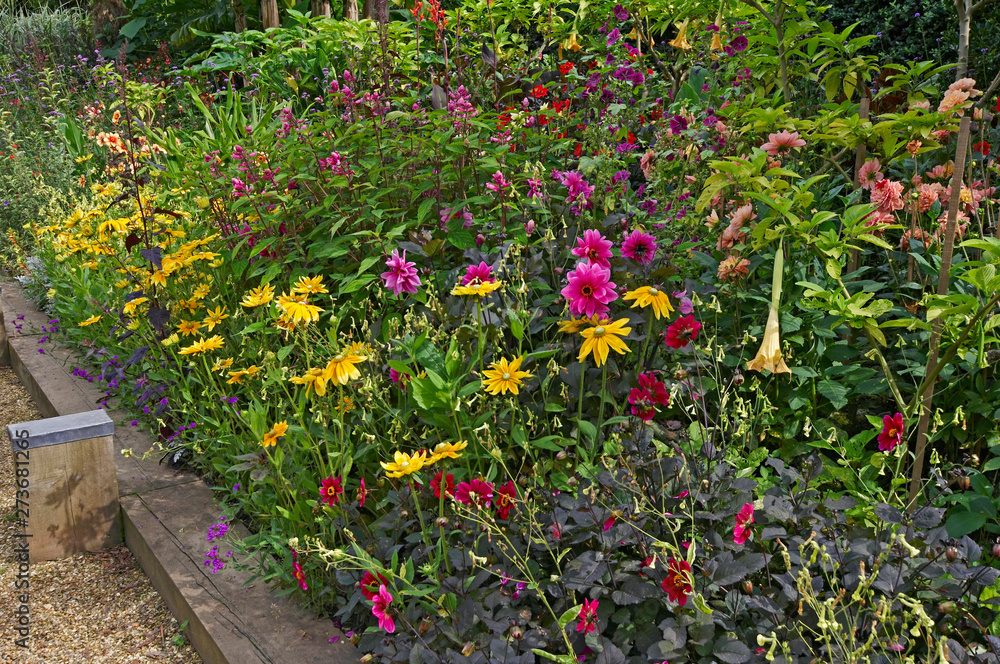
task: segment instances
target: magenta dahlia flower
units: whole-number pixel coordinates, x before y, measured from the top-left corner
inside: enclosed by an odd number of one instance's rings
[[[885,415],[883,419],[883,429],[878,435],[878,446],[881,451],[887,452],[892,451],[895,447],[901,443],[904,428],[903,415],[897,412],[894,416]]]
[[[641,264],[647,264],[652,262],[657,249],[657,244],[653,236],[639,230],[635,230],[625,237],[622,243],[621,250],[622,255],[626,257],[634,260]]]
[[[482,260],[478,265],[469,265],[466,269],[466,273],[461,280],[461,285],[465,286],[471,284],[477,284],[490,282],[494,282],[495,278],[491,274],[493,268]]]
[[[617,285],[610,281],[611,274],[610,269],[596,263],[581,263],[572,271],[568,273],[568,285],[562,289],[561,294],[567,298],[571,313],[575,316],[584,315],[588,317],[605,314],[609,309],[608,304],[619,297],[615,289]]]
[[[398,296],[403,292],[416,293],[421,281],[415,268],[415,263],[406,261],[406,254],[405,249],[401,258],[397,250],[393,250],[392,256],[385,263],[390,270],[381,274],[387,288],[393,291],[394,295]]]
[[[741,510],[736,516],[736,523],[733,534],[733,541],[738,544],[744,544],[752,533],[752,525],[754,522],[754,507],[752,503],[746,503]]]
[[[586,230],[582,237],[577,238],[577,247],[572,249],[571,253],[579,257],[587,259],[589,262],[599,264],[605,267],[610,267],[609,259],[614,255],[611,250],[612,242],[596,230]]]
[[[480,507],[491,504],[493,497],[493,484],[481,479],[475,478],[468,482],[462,482],[456,487],[455,494],[455,500],[464,504],[473,505]]]

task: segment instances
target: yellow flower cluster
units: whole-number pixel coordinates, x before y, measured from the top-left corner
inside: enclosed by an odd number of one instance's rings
[[[324,368],[310,368],[304,375],[290,378],[290,382],[300,385],[305,385],[307,396],[313,389],[318,397],[326,396],[328,383],[343,385],[362,376],[356,365],[368,359],[369,355],[366,351],[367,345],[362,343],[355,343],[342,352],[335,355]]]
[[[397,478],[412,474],[445,458],[457,459],[461,456],[460,452],[466,448],[468,443],[464,441],[456,443],[439,443],[429,455],[425,449],[411,455],[400,451],[394,452],[393,461],[388,463],[380,462],[389,478]]]
[[[195,355],[217,350],[223,347],[224,342],[221,336],[216,335],[208,339],[198,341],[180,350],[178,354],[185,355]]]

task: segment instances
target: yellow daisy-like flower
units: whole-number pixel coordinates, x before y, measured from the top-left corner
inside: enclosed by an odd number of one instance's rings
[[[507,358],[501,358],[499,362],[491,363],[491,368],[483,371],[484,376],[483,385],[488,392],[494,395],[510,392],[516,396],[519,392],[519,388],[524,378],[530,378],[532,374],[519,370],[524,356],[520,356],[508,363]]]
[[[145,303],[149,301],[149,298],[143,297],[138,297],[126,303],[123,308],[123,312],[127,315],[131,316],[135,312],[136,308]]]
[[[207,310],[207,315],[203,322],[208,328],[210,332],[225,319],[229,317],[221,306],[219,306],[214,311],[210,310]]]
[[[287,421],[282,421],[274,424],[271,430],[265,434],[261,442],[261,446],[266,447],[276,445],[278,438],[284,437],[288,429]]]
[[[234,358],[227,358],[223,359],[218,359],[212,368],[212,372],[219,372],[227,370],[232,366],[234,362]]]
[[[293,332],[297,327],[296,323],[283,312],[282,313],[275,323],[276,327],[287,332]]]
[[[253,308],[261,306],[270,302],[273,300],[275,292],[273,288],[270,284],[265,284],[259,288],[253,289],[245,295],[241,302],[242,307]]]
[[[558,324],[560,331],[567,334],[577,334],[584,325],[601,325],[612,322],[606,318],[601,318],[596,315],[590,318],[582,317],[580,319],[572,318],[567,321],[560,321]]]
[[[292,288],[292,294],[310,294],[329,293],[328,289],[322,284],[322,277],[306,277],[302,276],[298,280]]]
[[[221,336],[216,335],[208,339],[203,342],[205,351],[210,351],[217,350],[223,347],[224,341]]]
[[[179,352],[179,354],[184,355],[191,355],[200,354],[205,352],[205,348],[204,341],[199,340],[188,346],[183,348]]]
[[[79,323],[79,327],[85,327],[93,324],[98,322],[102,319],[102,315],[97,315],[89,318]]]
[[[341,400],[339,404],[336,408],[336,411],[342,415],[343,415],[355,408],[353,400],[349,397],[345,395]]]
[[[177,304],[181,308],[185,309],[191,314],[195,313],[197,310],[203,306],[203,304],[197,300],[191,299],[193,300],[179,300]]]
[[[180,338],[177,333],[173,333],[168,337],[161,342],[161,346],[168,347],[178,342]]]
[[[386,475],[390,478],[397,478],[417,472],[426,465],[428,465],[425,451],[418,452],[412,456],[400,451],[395,451],[393,462],[387,463],[383,461],[379,462],[387,472]]]
[[[639,307],[644,308],[651,305],[657,321],[662,317],[667,317],[673,309],[668,296],[666,292],[655,287],[644,286],[624,294],[624,301],[635,301],[631,308]]]
[[[367,359],[365,355],[359,355],[349,352],[338,354],[331,359],[323,371],[324,377],[328,380],[342,385],[347,383],[350,380],[358,379],[361,375],[359,370],[355,365]]]
[[[582,362],[588,355],[593,354],[597,366],[602,366],[607,359],[610,348],[623,355],[629,350],[626,344],[618,337],[629,335],[631,327],[624,327],[628,321],[626,317],[608,324],[584,329],[580,333],[585,340],[579,353],[578,360]]]
[[[313,389],[315,389],[316,395],[321,397],[326,395],[326,388],[329,378],[325,376],[324,369],[311,368],[302,376],[293,377],[288,380],[292,383],[306,386],[306,395],[308,396]]]
[[[277,300],[278,306],[294,321],[301,321],[306,323],[318,321],[320,314],[324,311],[321,307],[309,304],[307,300],[303,295],[298,297],[282,295]]]
[[[469,445],[466,441],[461,441],[457,443],[447,443],[443,442],[438,444],[434,449],[430,458],[432,463],[445,458],[452,458],[457,459],[462,455],[459,453]]]
[[[463,296],[471,296],[484,297],[502,287],[502,281],[495,281],[493,282],[482,282],[466,285],[457,285],[451,292],[452,295]]]
[[[179,333],[185,336],[196,334],[201,327],[201,322],[197,321],[182,320],[177,329]]]
[[[201,300],[208,296],[210,292],[210,287],[206,284],[199,284],[197,288],[193,291],[192,295],[192,299]]]

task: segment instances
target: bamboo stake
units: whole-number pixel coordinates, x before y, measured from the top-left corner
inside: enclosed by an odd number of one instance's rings
[[[860,188],[860,170],[864,163],[866,158],[866,144],[863,142],[857,146],[853,175],[853,190],[856,191]],[[859,119],[864,120],[869,118],[870,99],[866,96],[860,99]],[[852,249],[847,272],[850,273],[858,269],[859,265],[859,249]]]
[[[970,133],[971,119],[967,116],[962,118],[958,136],[946,227],[937,292],[940,297],[946,295],[949,289],[950,271],[953,256],[956,225]],[[918,428],[914,462],[911,477],[908,500],[908,509],[912,510],[916,505],[916,500],[920,491],[932,404],[936,380],[930,382],[923,396]],[[939,316],[933,322],[929,356],[925,375],[931,374],[936,368],[938,362],[943,321]]]

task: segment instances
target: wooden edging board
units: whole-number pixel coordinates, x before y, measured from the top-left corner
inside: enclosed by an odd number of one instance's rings
[[[360,654],[329,619],[316,619],[288,597],[276,597],[263,582],[246,585],[251,573],[235,570],[231,564],[214,575],[204,563],[210,545],[206,540],[207,529],[218,521],[222,509],[215,503],[211,489],[195,474],[160,465],[157,458],[142,460],[143,453],[153,446],[151,435],[127,424],[131,418],[124,413],[108,409],[109,416],[117,423],[114,443],[124,540],[177,620],[188,624],[184,631],[206,664],[353,664],[360,661]],[[71,352],[47,342],[39,354],[41,328],[48,326],[49,317],[36,309],[22,294],[18,283],[0,282],[0,367],[7,361],[11,365],[44,417],[55,417],[94,410],[104,394],[99,389],[72,376],[69,368],[76,359]],[[229,524],[239,538],[248,534],[240,524]],[[224,555],[226,542],[217,540]]]

